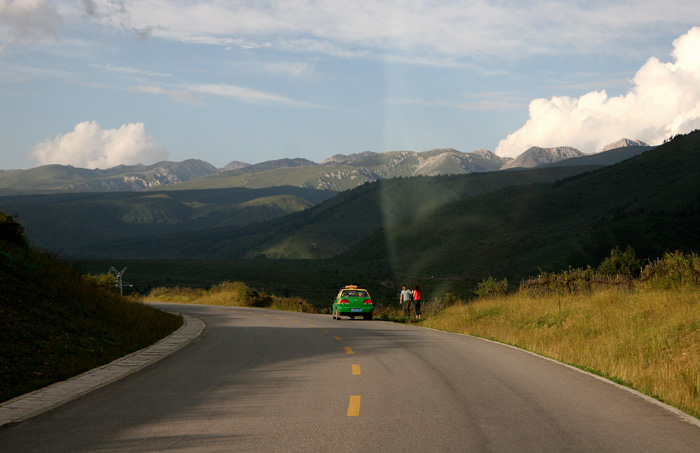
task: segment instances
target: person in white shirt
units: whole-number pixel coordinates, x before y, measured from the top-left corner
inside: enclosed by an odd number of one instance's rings
[[[400,294],[400,302],[403,306],[402,311],[406,314],[410,313],[411,306],[413,294],[411,290],[408,290],[406,285],[402,285],[402,290]]]

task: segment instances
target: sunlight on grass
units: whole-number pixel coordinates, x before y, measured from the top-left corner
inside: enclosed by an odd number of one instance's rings
[[[257,291],[240,282],[225,282],[212,286],[209,290],[183,287],[162,287],[153,289],[144,299],[151,301],[192,304],[243,307],[254,307],[311,313],[317,312],[316,308],[304,299],[296,297],[280,297]]]

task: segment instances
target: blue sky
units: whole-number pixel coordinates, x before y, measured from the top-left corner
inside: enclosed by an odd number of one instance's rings
[[[233,160],[251,163],[287,157],[303,157],[318,162],[333,155],[366,151],[423,150],[450,147],[466,152],[482,148],[513,157],[531,146],[573,146],[590,153],[621,137],[638,138],[655,145],[670,135],[700,128],[700,22],[700,4],[697,0],[563,1],[518,0],[449,2],[436,0],[351,2],[298,0],[263,1],[121,0],[99,1],[0,0],[0,169],[25,168],[56,162],[88,168],[198,158],[220,167]]]

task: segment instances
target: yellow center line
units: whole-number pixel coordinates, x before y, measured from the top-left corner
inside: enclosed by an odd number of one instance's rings
[[[347,347],[344,348],[347,354],[354,354],[353,350],[351,348]]]
[[[359,364],[353,364],[352,367],[352,375],[361,375],[361,371],[360,366]]]
[[[271,315],[267,314],[264,314],[264,316],[268,317]]]
[[[339,341],[343,340],[338,336],[334,336],[334,339]]]
[[[316,327],[316,326],[312,324],[308,324],[308,327]]]
[[[292,322],[299,323],[301,322],[297,320],[295,320]]]
[[[323,332],[328,333],[330,332],[326,329],[322,329]]]
[[[350,396],[349,404],[347,414],[347,416],[359,416],[360,410],[361,400],[361,396],[359,395],[354,395]]]
[[[278,319],[286,319],[286,318],[279,316],[278,315]]]

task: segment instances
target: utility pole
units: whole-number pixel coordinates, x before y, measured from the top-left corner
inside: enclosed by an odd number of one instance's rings
[[[134,286],[130,284],[123,281],[122,276],[124,273],[126,269],[126,267],[121,270],[122,271],[117,271],[114,267],[110,267],[109,273],[113,273],[115,275],[116,281],[116,285],[119,289],[120,290],[120,294],[123,295],[123,287],[127,286],[128,287]]]

